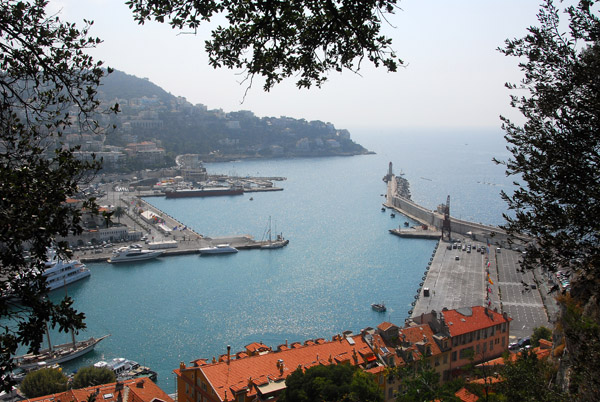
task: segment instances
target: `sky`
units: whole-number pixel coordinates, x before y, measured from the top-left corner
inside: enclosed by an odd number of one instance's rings
[[[173,95],[185,97],[189,102],[226,111],[251,110],[258,116],[285,116],[330,122],[338,128],[354,129],[377,128],[500,128],[500,115],[518,119],[518,114],[509,105],[509,91],[503,86],[507,82],[518,82],[521,77],[517,59],[504,56],[496,50],[506,39],[525,36],[527,27],[537,24],[538,1],[528,0],[403,0],[397,13],[389,18],[384,31],[393,41],[393,48],[406,65],[397,72],[389,73],[383,68],[376,69],[366,62],[358,75],[350,71],[332,73],[322,88],[297,89],[293,77],[265,93],[260,84],[255,84],[243,99],[246,88],[239,71],[209,67],[203,41],[208,37],[210,26],[204,27],[195,35],[171,29],[167,24],[153,23],[138,26],[124,0],[51,0],[48,11],[59,15],[61,19],[83,26],[83,19],[94,20],[90,35],[101,38],[104,42],[90,52],[95,59],[104,61],[105,65],[135,76],[148,79]]]

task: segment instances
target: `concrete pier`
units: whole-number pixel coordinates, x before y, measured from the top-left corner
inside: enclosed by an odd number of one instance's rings
[[[417,291],[412,306],[408,308],[408,317],[415,317],[433,310],[454,309],[463,307],[486,306],[501,313],[506,312],[513,320],[510,327],[510,335],[511,341],[530,335],[535,327],[544,326],[550,328],[553,317],[557,310],[556,302],[552,296],[547,294],[552,285],[546,274],[521,270],[520,261],[523,256],[520,246],[512,244],[512,249],[504,247],[509,245],[506,233],[498,228],[465,221],[458,221],[452,218],[452,241],[439,241],[436,246],[428,264],[424,267],[423,278]],[[427,230],[415,230],[414,234],[427,235],[439,239],[442,215],[418,205],[410,200],[396,194],[396,180],[389,180],[385,206],[393,209],[427,226]],[[408,230],[392,229],[391,233],[405,237],[410,237]],[[471,245],[469,253],[467,245]]]

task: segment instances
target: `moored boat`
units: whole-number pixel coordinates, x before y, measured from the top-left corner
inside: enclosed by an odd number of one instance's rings
[[[157,377],[157,373],[149,368],[141,365],[134,361],[123,358],[115,358],[110,361],[100,361],[94,364],[94,367],[101,368],[107,368],[111,370],[115,373],[117,381],[123,381],[143,377],[147,377],[156,383]]]
[[[44,364],[49,365],[63,363],[77,358],[86,354],[93,350],[98,343],[110,335],[106,335],[99,338],[92,337],[83,341],[72,342],[64,344],[52,346],[46,349],[41,350],[38,354],[30,354],[14,357],[18,368],[24,370],[28,370],[40,366],[40,364]]]
[[[282,234],[277,235],[275,240],[272,239],[271,221],[271,217],[269,217],[269,223],[267,231],[268,238],[260,248],[263,249],[276,249],[281,248],[285,246],[289,243],[289,240],[283,238]]]
[[[161,250],[145,250],[138,247],[129,246],[131,247],[122,247],[114,251],[112,256],[108,261],[109,263],[113,263],[130,262],[147,260],[156,258],[165,252]]]
[[[206,247],[204,248],[200,248],[199,251],[201,255],[219,254],[223,254],[236,253],[239,251],[234,247],[227,244],[218,244],[220,245]]]
[[[240,195],[244,193],[243,187],[234,186],[232,187],[207,187],[190,189],[186,189],[174,190],[165,192],[166,198],[179,198],[196,197],[219,196],[223,196]]]
[[[379,312],[385,312],[387,309],[384,303],[383,302],[381,303],[375,303],[371,304],[372,309]]]
[[[86,265],[76,260],[65,261],[59,260],[46,262],[46,267],[42,275],[46,278],[46,283],[50,291],[57,289],[70,284],[76,281],[89,277],[91,274]]]

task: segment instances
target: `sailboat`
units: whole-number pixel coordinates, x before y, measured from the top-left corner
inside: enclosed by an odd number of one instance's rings
[[[270,216],[269,219],[269,226],[267,231],[268,235],[268,239],[266,240],[265,244],[261,245],[260,249],[274,249],[281,248],[285,246],[289,243],[289,240],[283,238],[282,234],[278,234],[275,240],[272,239],[271,218]]]
[[[51,346],[49,335],[48,337],[49,347],[40,351],[38,354],[27,354],[15,357],[17,367],[23,370],[27,370],[38,367],[43,364],[50,365],[66,362],[80,357],[93,350],[98,343],[111,335],[105,335],[99,338],[92,337],[86,340],[80,341],[75,341],[74,335],[72,342]]]
[[[73,360],[90,352],[94,349],[96,345],[104,339],[110,336],[109,334],[103,336],[99,338],[91,337],[89,339],[81,341],[76,341],[75,335],[74,331],[71,331],[72,342],[52,346],[48,325],[46,323],[46,335],[48,344],[48,348],[40,350],[37,354],[30,353],[20,356],[13,357],[18,368],[25,371],[32,369],[41,367],[42,365],[49,366],[62,363]],[[67,295],[66,288],[66,279],[64,285],[65,287],[65,296]]]

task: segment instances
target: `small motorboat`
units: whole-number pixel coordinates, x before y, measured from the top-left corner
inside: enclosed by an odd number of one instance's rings
[[[390,217],[391,216],[393,218],[395,218],[395,213],[391,213]]]
[[[387,309],[384,303],[383,302],[381,303],[375,303],[371,304],[372,309],[378,312],[385,312]]]

